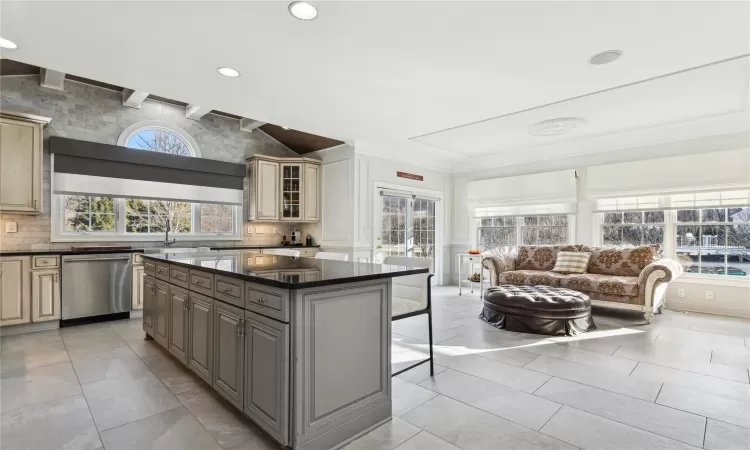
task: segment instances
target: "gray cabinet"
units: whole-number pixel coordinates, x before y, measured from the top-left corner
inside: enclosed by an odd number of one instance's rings
[[[193,292],[189,292],[188,297],[189,305],[188,356],[188,367],[206,382],[212,385],[213,363],[213,316],[214,299]]]
[[[245,369],[244,364],[244,310],[218,301],[214,305],[214,368],[213,387],[225,398],[239,409],[243,409],[243,390]]]
[[[155,287],[153,300],[154,312],[154,339],[166,349],[168,346],[169,324],[170,309],[169,284],[159,280],[154,280]]]
[[[27,256],[19,257],[3,257],[0,261],[0,326],[28,323],[31,321],[30,300],[31,284],[29,268],[31,259]]]
[[[143,331],[148,335],[152,337],[154,336],[154,319],[155,315],[154,308],[154,303],[153,299],[155,294],[155,280],[153,277],[146,275],[143,280],[143,286],[141,295],[143,304]]]
[[[187,364],[188,346],[187,324],[188,322],[188,290],[174,286],[170,286],[170,318],[169,322],[170,326],[168,351],[176,358],[184,364]]]
[[[244,332],[245,361],[244,412],[283,445],[288,445],[289,416],[288,411],[289,377],[289,325],[281,323],[246,310]]]
[[[20,214],[38,214],[42,212],[43,178],[43,126],[50,122],[49,118],[0,111],[0,212],[12,212]]]

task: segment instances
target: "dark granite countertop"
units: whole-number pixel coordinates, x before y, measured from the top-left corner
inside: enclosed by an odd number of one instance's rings
[[[144,254],[144,258],[201,270],[221,275],[239,278],[260,284],[287,289],[298,289],[405,276],[430,272],[428,268],[408,268],[403,266],[337,261],[312,258],[299,258],[250,252],[228,251],[219,252],[180,254]],[[271,275],[275,278],[266,278]]]
[[[162,247],[139,248],[121,249],[73,250],[69,248],[56,249],[52,248],[45,248],[22,250],[0,250],[0,256],[22,256],[45,255],[68,255],[91,254],[133,253],[142,253],[145,251],[155,249],[161,249]],[[210,247],[211,250],[227,251],[238,250],[285,248],[319,248],[321,245],[305,246],[298,246],[282,245],[244,245],[228,247]],[[176,244],[174,248],[185,248]]]

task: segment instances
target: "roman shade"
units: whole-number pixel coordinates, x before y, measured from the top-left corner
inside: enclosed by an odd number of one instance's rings
[[[53,136],[48,143],[52,157],[53,179],[53,190],[54,194],[89,195],[242,205],[244,187],[245,165],[128,148],[119,146],[71,139]]]
[[[468,202],[470,206],[474,208],[495,206],[504,207],[530,205],[575,204],[576,200],[576,176],[574,170],[560,171],[474,181],[469,182],[467,186]]]

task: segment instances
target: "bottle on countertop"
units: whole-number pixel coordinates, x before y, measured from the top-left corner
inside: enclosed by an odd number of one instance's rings
[[[313,245],[312,242],[312,237],[308,234],[306,238],[306,245],[307,247],[311,247]]]

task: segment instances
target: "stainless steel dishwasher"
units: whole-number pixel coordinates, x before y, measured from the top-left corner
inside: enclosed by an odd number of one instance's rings
[[[62,275],[61,326],[128,318],[131,307],[132,270],[130,253],[117,253],[115,254],[91,254],[63,256],[62,265]]]

